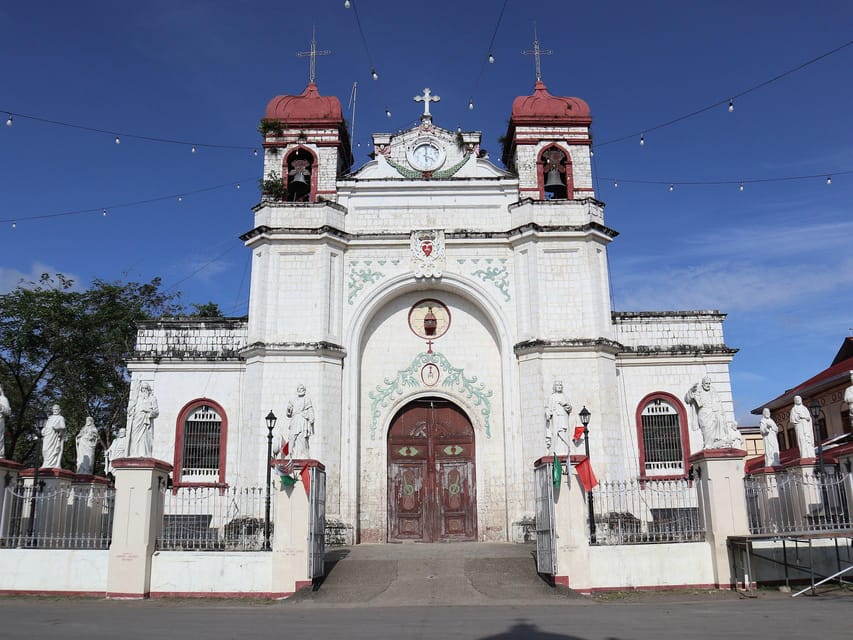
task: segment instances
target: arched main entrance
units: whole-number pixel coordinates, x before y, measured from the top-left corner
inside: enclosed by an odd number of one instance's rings
[[[477,539],[475,452],[474,430],[466,415],[450,401],[436,398],[416,400],[402,408],[393,419],[388,437],[388,541],[464,541]]]

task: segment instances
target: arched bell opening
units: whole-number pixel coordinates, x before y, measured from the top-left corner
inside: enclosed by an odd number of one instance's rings
[[[573,188],[572,165],[569,155],[562,149],[556,146],[549,146],[540,153],[538,165],[538,175],[541,199],[571,199],[573,195]]]
[[[315,174],[316,159],[312,152],[303,147],[298,147],[285,157],[285,171],[286,201],[291,202],[310,202],[314,201],[316,179]]]

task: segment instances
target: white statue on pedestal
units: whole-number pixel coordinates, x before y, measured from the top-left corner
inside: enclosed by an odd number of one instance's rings
[[[572,409],[568,399],[563,390],[563,382],[557,379],[553,384],[546,409],[546,450],[551,453],[552,444],[555,448],[554,452],[556,453],[556,445],[555,438],[564,442],[567,448],[566,454],[571,455],[571,448],[568,435],[570,424],[570,416]]]
[[[848,409],[849,427],[853,429],[853,384],[844,391],[843,401],[848,405]]]
[[[685,402],[693,406],[697,413],[697,422],[703,438],[703,449],[724,448],[729,448],[742,445],[742,438],[736,427],[728,423],[721,402],[716,394],[711,388],[711,379],[706,375],[700,383],[694,384],[688,391],[685,397]]]
[[[802,403],[802,399],[799,395],[794,397],[794,405],[791,410],[789,416],[789,423],[795,428],[800,456],[800,458],[815,458],[815,449],[814,434],[812,426],[812,419],[808,408]]]
[[[94,471],[95,452],[98,440],[98,431],[94,423],[94,419],[91,416],[87,417],[84,425],[77,434],[76,441],[76,474],[92,475]]]
[[[42,467],[49,468],[61,468],[61,458],[66,435],[66,426],[64,418],[60,413],[60,407],[57,403],[52,406],[52,413],[48,418],[42,430],[42,459],[43,457]]]
[[[126,428],[120,428],[117,435],[105,453],[105,472],[114,474],[114,468],[112,464],[116,459],[128,457],[128,442]]]
[[[765,467],[780,466],[780,454],[777,433],[778,435],[778,426],[771,417],[769,408],[764,408],[762,412],[762,418],[759,425],[760,432],[763,438],[765,457]]]
[[[2,386],[0,386],[0,459],[5,459],[5,419],[11,416],[11,407],[8,399],[3,392]]]
[[[300,383],[297,387],[297,398],[288,403],[286,414],[289,419],[289,437],[292,457],[298,459],[310,459],[310,438],[314,433],[315,416],[311,400],[306,395],[306,387]]]
[[[151,457],[153,452],[153,420],[159,416],[158,402],[149,383],[143,382],[140,386],[140,394],[130,413],[130,428],[128,457]]]

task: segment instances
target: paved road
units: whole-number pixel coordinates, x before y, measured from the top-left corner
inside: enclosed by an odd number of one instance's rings
[[[0,598],[0,638],[31,638],[41,640],[154,640],[200,638],[207,640],[260,638],[376,640],[383,638],[426,639],[637,640],[681,640],[688,638],[723,638],[727,640],[792,637],[819,633],[822,638],[849,638],[853,600],[849,592],[793,599],[781,594],[765,594],[756,599],[739,599],[735,594],[630,596],[624,600],[568,599],[558,604],[529,606],[460,606],[307,608],[285,602],[263,603],[236,603],[228,601],[120,601],[22,598]]]

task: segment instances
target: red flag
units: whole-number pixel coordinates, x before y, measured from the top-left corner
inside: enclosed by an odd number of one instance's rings
[[[289,441],[285,441],[281,451],[282,455],[282,456],[287,457],[289,454]]]
[[[310,492],[310,467],[307,466],[302,468],[300,472],[300,476],[306,492],[306,495],[310,495],[309,490]]]
[[[590,491],[599,483],[593,471],[588,457],[585,457],[576,467],[579,479],[586,492]]]
[[[577,441],[581,439],[581,438],[584,434],[584,427],[582,426],[576,426],[573,433],[573,440]]]

